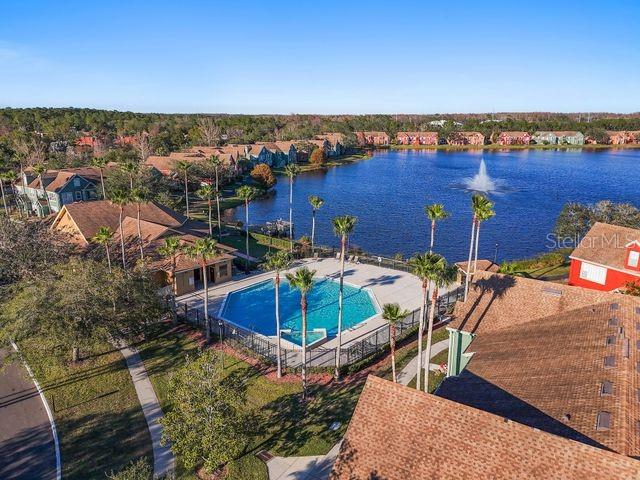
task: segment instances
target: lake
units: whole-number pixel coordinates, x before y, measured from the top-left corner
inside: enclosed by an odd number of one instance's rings
[[[470,193],[457,187],[466,178],[474,176],[478,171],[481,160],[485,161],[488,174],[492,179],[499,179],[505,189],[504,193],[489,195],[495,203],[496,216],[483,224],[480,239],[480,257],[501,261],[528,257],[550,250],[548,239],[562,206],[571,201],[590,203],[605,199],[628,202],[640,206],[640,150],[620,149],[594,150],[577,150],[452,151],[432,150],[379,150],[369,159],[321,171],[303,173],[294,180],[294,226],[296,237],[311,233],[311,208],[307,200],[308,195],[317,195],[325,199],[325,205],[317,214],[316,243],[331,246],[340,245],[331,228],[331,217],[350,213],[359,219],[350,243],[371,252],[387,256],[400,252],[405,256],[428,250],[430,225],[423,211],[424,205],[436,202],[443,203],[452,216],[437,225],[435,251],[442,254],[450,261],[459,261],[467,258],[471,218]],[[280,218],[288,219],[288,178],[278,176],[278,184],[270,197],[253,201],[250,206],[250,224],[259,224]],[[240,220],[244,220],[244,208],[226,213]]]

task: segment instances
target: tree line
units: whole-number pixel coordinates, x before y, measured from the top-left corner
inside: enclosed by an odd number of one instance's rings
[[[24,143],[36,138],[44,142],[46,154],[50,155],[51,142],[73,142],[82,135],[92,135],[111,143],[121,136],[133,136],[145,131],[148,135],[149,153],[163,155],[192,145],[213,145],[221,143],[254,143],[258,141],[292,140],[312,138],[318,134],[331,131],[350,135],[355,131],[365,130],[384,131],[393,136],[400,131],[435,130],[452,131],[456,129],[479,131],[488,137],[500,131],[578,130],[597,139],[606,130],[640,130],[640,116],[599,115],[595,116],[559,114],[501,114],[498,121],[491,115],[346,115],[302,115],[176,114],[140,113],[78,108],[0,108],[0,156],[6,157],[20,154]],[[442,126],[429,125],[430,120],[449,120]],[[462,122],[462,127],[453,122]]]

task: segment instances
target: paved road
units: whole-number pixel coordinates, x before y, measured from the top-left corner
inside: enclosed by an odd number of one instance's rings
[[[0,371],[0,479],[7,480],[47,480],[56,478],[56,458],[52,432],[47,415],[35,386],[21,363],[15,362]],[[0,348],[0,359],[4,358],[10,350]]]

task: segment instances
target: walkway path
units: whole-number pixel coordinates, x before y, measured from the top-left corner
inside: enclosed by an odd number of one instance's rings
[[[269,480],[326,480],[336,459],[340,449],[340,441],[325,455],[320,456],[282,457],[274,457],[266,461],[269,473]],[[418,358],[416,355],[398,375],[398,382],[406,386],[415,376],[417,372],[417,364]],[[431,352],[431,359],[448,348],[448,340],[444,340],[433,344]],[[430,369],[434,370],[440,367],[438,364],[430,364]],[[426,355],[423,351],[423,360]]]
[[[0,370],[0,479],[29,480],[33,479],[52,480],[60,478],[60,465],[56,450],[56,442],[46,407],[37,387],[31,379],[25,366],[19,361],[13,361]],[[2,347],[0,351],[0,362],[11,351]]]
[[[136,349],[120,344],[119,348],[126,361],[128,369],[133,381],[137,395],[145,417],[152,440],[153,456],[154,476],[160,476],[173,472],[175,467],[175,460],[169,445],[162,446],[160,443],[162,434],[162,426],[159,422],[163,415],[160,405],[141,358]]]
[[[408,385],[417,374],[418,356],[416,356],[407,364],[397,376],[397,382],[403,385]],[[448,348],[449,342],[448,340],[443,340],[432,345],[431,354],[431,359],[435,356]],[[430,363],[430,370],[434,370],[439,369],[440,365]],[[422,356],[424,366],[424,360],[426,355],[426,351],[423,351]]]
[[[316,456],[288,457],[274,457],[266,462],[268,469],[270,480],[326,480],[336,459],[340,449],[341,442],[338,442],[326,455]]]

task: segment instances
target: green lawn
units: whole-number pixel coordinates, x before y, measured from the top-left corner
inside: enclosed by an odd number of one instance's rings
[[[259,370],[236,358],[224,355],[225,368],[229,375],[237,375],[247,383],[248,406],[254,414],[256,435],[245,455],[228,466],[228,478],[233,480],[248,479],[267,479],[266,469],[263,463],[255,458],[254,454],[265,449],[276,455],[324,455],[344,433],[362,387],[362,382],[337,386],[311,388],[311,400],[304,407],[299,403],[301,388],[300,382],[277,382],[269,380]],[[193,329],[183,326],[177,332],[168,330],[163,326],[145,344],[138,346],[163,409],[171,409],[167,395],[168,384],[171,373],[182,365],[187,354],[195,354],[198,350]],[[195,478],[178,465],[178,478]],[[330,431],[329,426],[335,421],[341,422],[341,427],[336,431]]]
[[[43,348],[43,343],[33,340],[21,344],[21,348],[41,385],[54,414],[60,440],[63,472],[63,479],[104,479],[106,473],[119,470],[129,462],[142,456],[152,459],[151,441],[142,411],[123,357],[107,343],[99,344],[89,352],[82,352],[84,359],[77,365],[67,365],[71,352],[60,352],[53,348]]]
[[[416,339],[407,344],[400,346],[396,350],[396,370],[398,374],[411,360],[417,356],[418,347],[417,337]],[[392,372],[390,360],[389,359],[374,375],[391,380],[392,378]],[[442,327],[433,331],[432,340],[432,345],[448,338],[448,333],[444,327]],[[426,333],[423,338],[423,349],[426,343]]]
[[[433,393],[440,384],[445,378],[445,374],[444,373],[429,371],[429,392]],[[416,388],[416,378],[413,378],[407,386],[410,388]],[[424,380],[424,369],[421,369],[421,379]]]
[[[235,248],[239,250],[240,252],[245,253],[245,236],[240,231],[233,229],[224,229],[224,234],[222,238],[222,243]],[[271,251],[268,246],[263,245],[259,243],[252,237],[249,238],[249,252],[251,256],[261,259],[268,253],[275,250],[272,246]]]
[[[566,262],[559,265],[528,270],[525,270],[521,273],[525,276],[532,278],[543,280],[549,279],[568,278],[569,273],[570,263]]]

